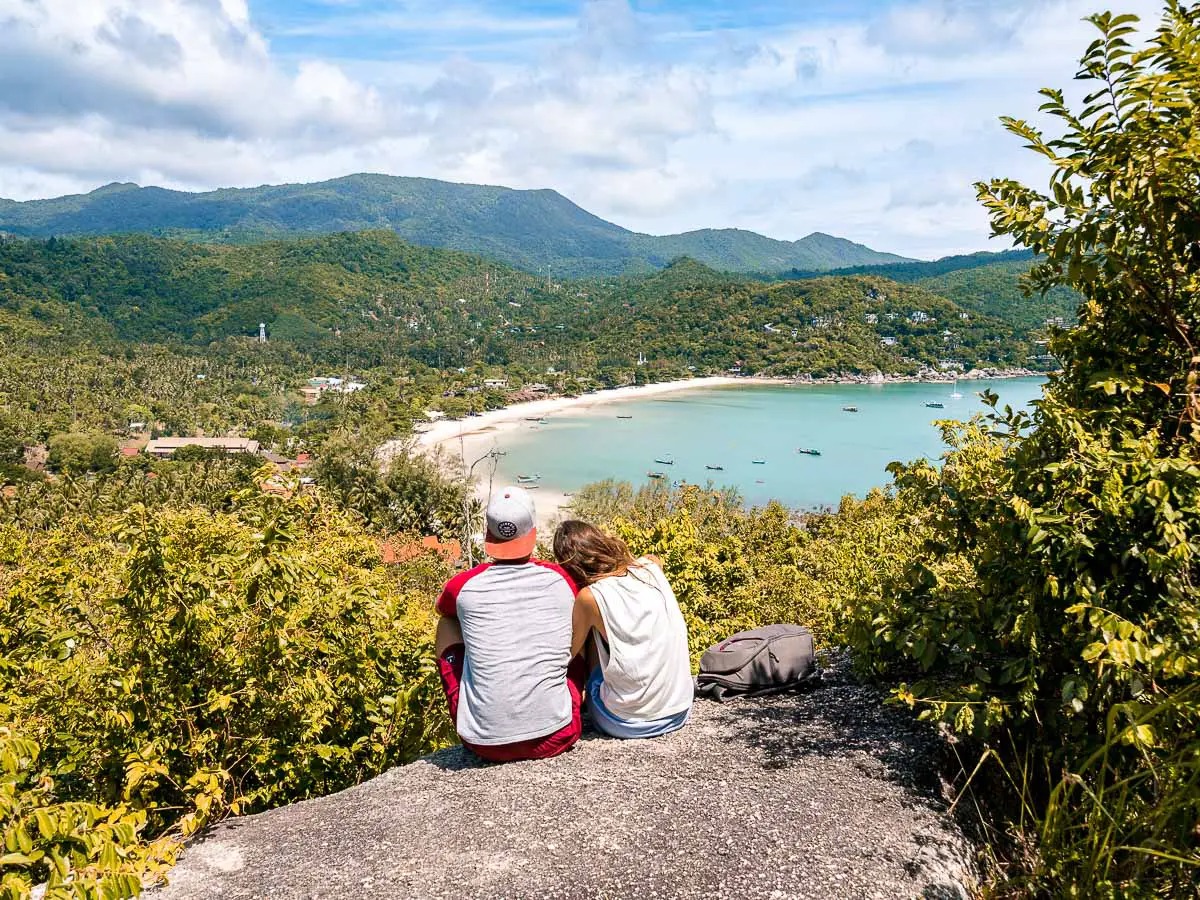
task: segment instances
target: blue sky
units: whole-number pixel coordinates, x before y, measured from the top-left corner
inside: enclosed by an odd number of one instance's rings
[[[669,233],[705,227],[742,227],[787,240],[822,230],[886,250],[925,258],[989,248],[987,220],[975,202],[972,181],[1004,175],[1042,183],[1047,173],[996,122],[1002,114],[1036,118],[1039,86],[1070,86],[1076,60],[1092,34],[1082,17],[1101,8],[1100,0],[729,0],[478,0],[0,0],[0,197],[27,199],[89,190],[115,180],[192,190],[318,180],[362,170],[559,191],[590,211],[637,231]],[[1124,0],[1116,8],[1156,20],[1158,0]]]

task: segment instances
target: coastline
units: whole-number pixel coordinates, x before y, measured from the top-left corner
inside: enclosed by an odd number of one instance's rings
[[[466,438],[498,430],[502,426],[532,418],[538,418],[568,410],[587,409],[615,402],[653,397],[685,390],[751,384],[772,384],[789,383],[777,379],[753,377],[711,376],[697,378],[607,389],[572,397],[560,396],[514,404],[464,419],[438,421],[418,432],[416,447],[428,450]]]
[[[641,399],[689,390],[754,384],[778,385],[792,380],[758,377],[710,376],[601,390],[573,397],[559,396],[514,404],[460,420],[442,420],[431,424],[417,432],[415,440],[388,441],[379,448],[379,457],[385,465],[393,456],[410,449],[438,460],[447,471],[457,475],[465,474],[472,464],[485,458],[496,435],[519,428],[527,419],[560,413],[567,410],[581,411],[633,399]],[[539,529],[545,532],[569,505],[570,499],[566,493],[539,485],[534,497]],[[485,466],[483,472],[472,472],[475,496],[486,504],[493,479]]]
[[[780,386],[803,385],[922,383],[952,383],[955,375],[931,370],[924,370],[916,375],[829,376],[825,377],[708,376],[602,390],[573,397],[560,396],[518,403],[459,420],[441,420],[426,426],[408,439],[385,442],[379,449],[379,459],[385,464],[396,455],[411,450],[435,459],[450,473],[462,475],[471,470],[476,496],[486,503],[493,481],[494,463],[486,456],[499,435],[521,428],[525,421],[568,411],[583,412],[614,403],[665,395],[687,390],[758,385]],[[539,486],[534,498],[538,513],[539,528],[544,530],[569,507],[569,496],[548,486]],[[1023,369],[983,369],[958,374],[959,381],[1029,377],[1036,377],[1043,374]]]

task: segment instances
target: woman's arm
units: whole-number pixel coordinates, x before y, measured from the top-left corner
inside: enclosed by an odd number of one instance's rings
[[[596,629],[601,635],[606,637],[602,617],[600,613],[594,596],[589,588],[585,587],[579,593],[576,598],[573,611],[571,657],[577,656],[583,648],[592,628]]]
[[[438,658],[451,646],[464,643],[461,628],[456,618],[445,616],[439,616],[435,639],[435,652]]]

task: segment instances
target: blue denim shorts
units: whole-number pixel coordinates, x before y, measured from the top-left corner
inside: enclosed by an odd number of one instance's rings
[[[598,730],[610,736],[625,739],[651,738],[667,734],[683,727],[690,718],[690,708],[672,716],[652,720],[631,722],[618,717],[604,707],[600,694],[600,688],[603,683],[603,671],[598,665],[592,672],[587,685],[588,707],[593,723]]]

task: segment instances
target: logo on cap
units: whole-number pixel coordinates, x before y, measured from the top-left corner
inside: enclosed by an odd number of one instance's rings
[[[496,525],[497,536],[506,539],[512,539],[517,535],[518,529],[515,523],[508,521],[502,521]]]

